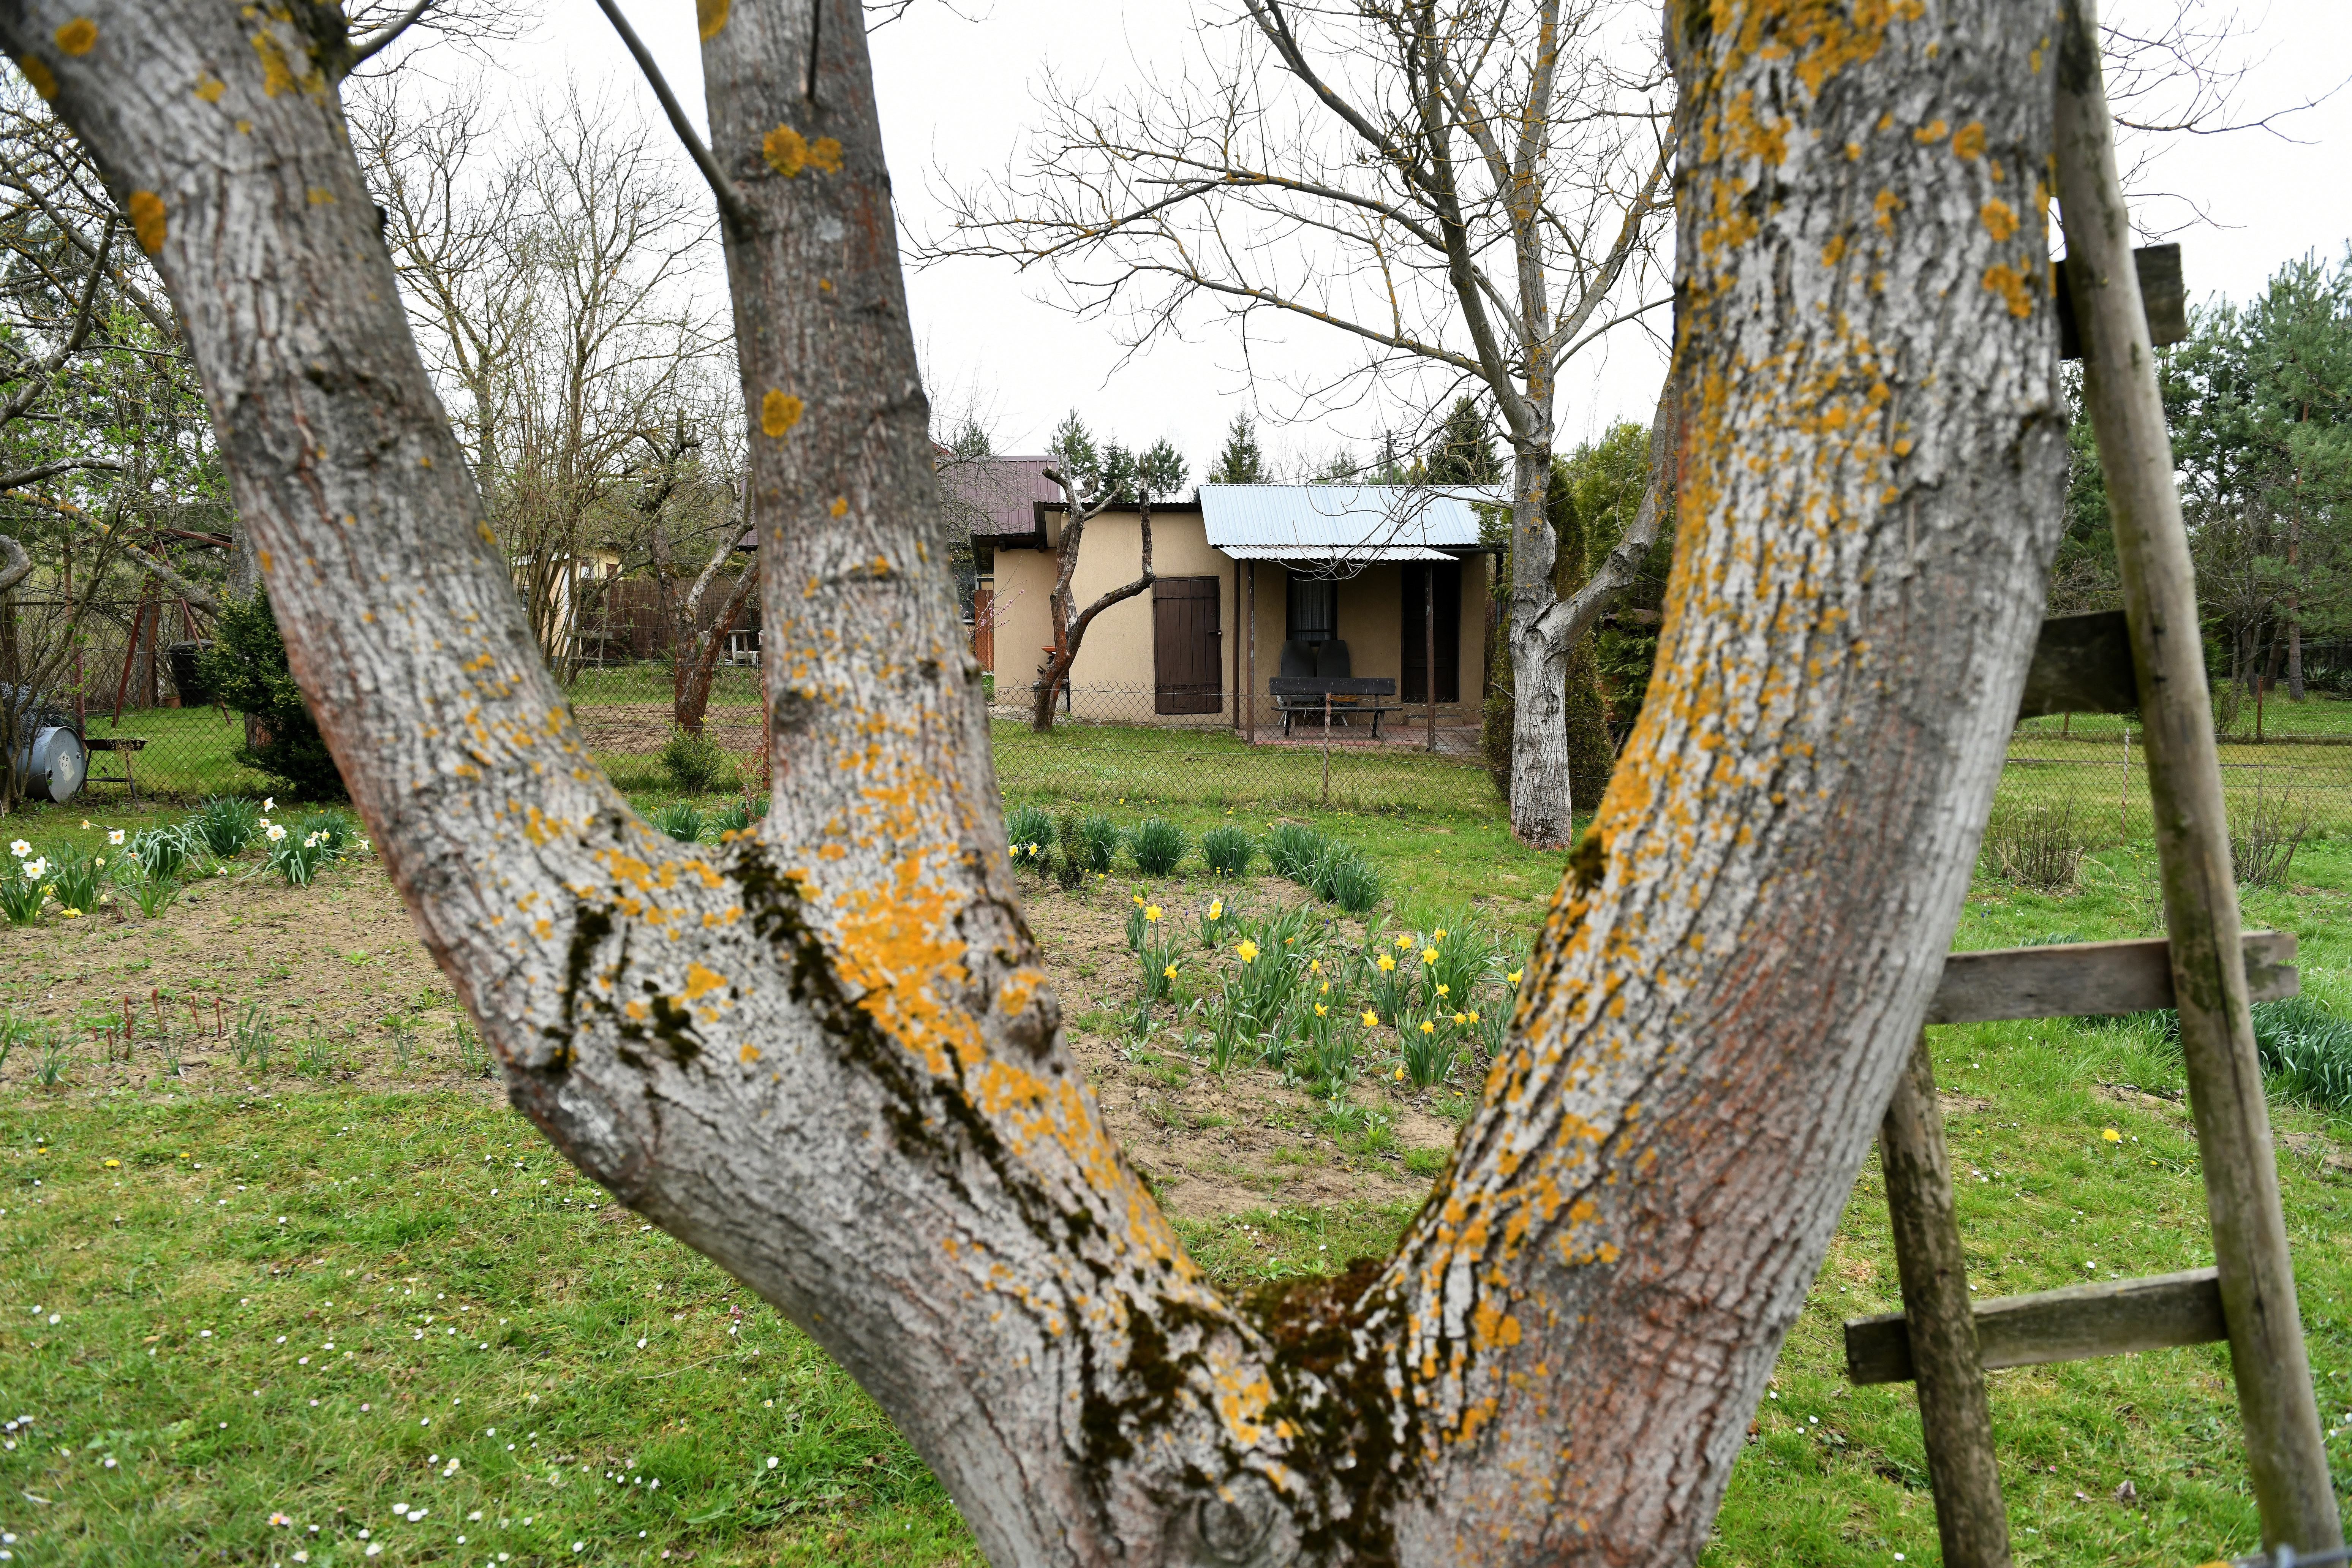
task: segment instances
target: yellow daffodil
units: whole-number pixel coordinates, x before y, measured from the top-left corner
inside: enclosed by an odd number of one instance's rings
[[[1171,982],[1177,978],[1178,971],[1174,964],[1171,963],[1164,968],[1163,973],[1164,976]]]
[[[1442,943],[1447,935],[1447,931],[1442,927],[1433,931],[1433,942]]]
[[[61,911],[64,918],[68,920],[81,918],[82,911],[77,908],[68,907]]]
[[[1433,1035],[1435,1027],[1433,1022],[1424,1020],[1420,1026],[1420,1031],[1425,1035]]]
[[[1148,922],[1156,922],[1160,919],[1163,911],[1159,906],[1150,905],[1144,909],[1144,917]]]
[[[1213,900],[1208,910],[1208,917],[1212,921],[1223,919],[1223,910],[1222,899]]]
[[[1474,1026],[1479,1021],[1479,1014],[1477,1010],[1472,1008],[1467,1015],[1467,1021]]]
[[[1453,1016],[1453,1021],[1457,1026],[1464,1025],[1469,1021],[1465,1014],[1457,1012]]]
[[[1312,960],[1310,963],[1310,973],[1320,973],[1321,970],[1319,960]]]
[[[1401,1082],[1404,1081],[1406,1075],[1406,1069],[1401,1065],[1395,1068],[1392,1076],[1395,1081]]]
[[[1436,948],[1424,948],[1422,953],[1422,961],[1424,966],[1433,965],[1436,963],[1440,955]]]
[[[1144,907],[1146,901],[1140,895],[1132,897],[1132,902],[1134,906],[1139,909]]]
[[[1318,994],[1328,994],[1330,989],[1330,984],[1328,980],[1321,983],[1318,988]]]
[[[1380,1022],[1376,1012],[1368,1009],[1361,1016],[1361,1022],[1366,1028],[1377,1027]]]
[[[1397,966],[1394,958],[1383,952],[1378,960],[1378,967],[1384,973],[1394,971]]]
[[[1317,1016],[1328,1016],[1328,1008],[1326,1005],[1318,1002],[1314,1009]]]
[[[1441,984],[1436,986],[1436,994],[1443,996],[1450,995],[1450,986]]]
[[[1515,969],[1507,974],[1507,983],[1515,987],[1519,984],[1524,971]]]
[[[1246,939],[1237,944],[1235,952],[1244,963],[1251,963],[1255,961],[1260,951],[1254,942]]]
[[[1396,940],[1396,945],[1400,950],[1411,948],[1413,944],[1413,938],[1409,934],[1400,934]]]

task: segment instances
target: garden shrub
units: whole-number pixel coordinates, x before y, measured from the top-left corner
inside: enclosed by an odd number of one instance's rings
[[[1163,818],[1152,817],[1140,824],[1133,832],[1130,847],[1138,868],[1147,875],[1162,876],[1172,873],[1190,847],[1190,837],[1181,827]]]
[[[216,635],[199,658],[203,680],[219,702],[247,716],[250,743],[237,746],[237,761],[282,784],[290,792],[309,798],[341,799],[349,793],[290,673],[284,645],[265,592],[257,589],[249,599],[223,598],[216,620]]]
[[[2013,883],[2048,892],[2063,892],[2075,887],[2086,846],[2085,836],[2074,820],[2071,801],[2056,807],[2039,806],[1997,815],[1988,826],[1982,853],[1992,873]]]
[[[2250,805],[2231,813],[2231,850],[2235,881],[2249,887],[2282,887],[2286,884],[2293,858],[2313,827],[2309,808],[2297,809],[2289,795],[2283,791],[2273,795],[2259,786]]]
[[[1223,876],[1236,876],[1245,873],[1255,854],[1255,842],[1247,831],[1237,826],[1227,825],[1213,828],[1202,835],[1200,844],[1201,858],[1212,871]]]
[[[1078,827],[1082,863],[1086,870],[1098,874],[1106,874],[1113,868],[1122,837],[1116,824],[1108,817],[1099,813],[1092,813],[1081,819]]]
[[[1057,884],[1066,890],[1078,887],[1087,873],[1081,815],[1075,808],[1066,810],[1058,820],[1057,836],[1062,854],[1050,864]]]
[[[680,792],[689,795],[709,794],[735,781],[735,766],[732,757],[708,734],[692,734],[677,727],[659,752],[660,763]]]

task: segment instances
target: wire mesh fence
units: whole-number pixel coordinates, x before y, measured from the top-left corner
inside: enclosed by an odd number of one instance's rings
[[[1433,740],[1426,705],[1384,697],[1335,704],[1328,729],[1316,703],[1288,713],[1269,696],[1236,716],[1231,693],[1079,685],[1057,700],[1050,728],[1034,728],[1030,688],[1008,682],[988,692],[989,724],[1000,787],[1015,800],[1483,813],[1502,808],[1483,763],[1476,710],[1460,702],[1438,704]],[[757,793],[762,786],[760,672],[746,664],[717,670],[705,715],[705,774],[688,790],[667,752],[676,737],[672,668],[660,661],[583,669],[569,690],[589,751],[622,790],[638,795]],[[2062,814],[2086,839],[2144,840],[2150,834],[2145,744],[2134,717],[2077,715],[2022,721],[2012,735],[1993,816]],[[2220,748],[2233,822],[2259,806],[2321,832],[2352,832],[2352,699],[2315,693],[2300,702],[2269,701],[2259,713],[2246,702]],[[215,708],[125,707],[118,715],[110,704],[86,710],[94,799],[129,795],[186,803],[215,794],[267,793],[273,783],[237,760],[246,731],[242,716]]]

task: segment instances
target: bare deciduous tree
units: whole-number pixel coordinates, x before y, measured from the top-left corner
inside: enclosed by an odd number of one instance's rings
[[[639,820],[585,756],[410,339],[331,93],[270,92],[252,33],[299,61],[307,38],[274,16],[155,1],[107,6],[94,36],[66,0],[5,0],[0,42],[56,78],[60,110],[95,147],[180,303],[295,668],[411,910],[504,1064],[512,1098],[583,1171],[777,1303],[862,1381],[939,1473],[992,1560],[1006,1564],[1690,1561],[1700,1547],[1783,1332],[1797,1312],[1940,973],[2017,704],[2058,519],[2063,459],[2044,218],[2032,186],[2053,147],[2042,5],[2013,0],[1829,11],[1676,4],[1682,47],[1680,562],[1650,701],[1532,962],[1517,1019],[1453,1163],[1394,1255],[1244,1311],[1212,1289],[1110,1135],[1063,1033],[1008,871],[975,668],[929,530],[938,506],[859,16],[787,0],[702,7],[712,153],[750,222],[728,239],[763,581],[778,790],[758,833],[722,847],[671,842]],[[184,89],[207,63],[227,74],[217,103]]]
[[[452,390],[456,414],[550,666],[566,679],[577,663],[577,630],[602,578],[595,547],[647,440],[659,441],[705,363],[724,359],[719,324],[693,295],[691,271],[711,232],[697,192],[679,189],[673,160],[646,127],[571,90],[534,111],[521,134],[485,114],[473,96],[455,93],[436,106],[415,110],[396,90],[373,94],[356,121],[356,138],[387,216],[387,231],[432,368]]]
[[[1349,334],[1364,350],[1367,378],[1418,373],[1440,385],[1431,407],[1444,408],[1465,380],[1479,384],[1501,416],[1510,453],[1514,569],[1509,645],[1518,700],[1511,766],[1513,828],[1528,844],[1564,845],[1570,815],[1565,710],[1566,615],[1552,588],[1557,534],[1543,508],[1556,437],[1558,382],[1567,363],[1638,310],[1623,300],[1663,216],[1674,142],[1663,125],[1664,72],[1623,7],[1549,0],[1383,0],[1341,8],[1244,0],[1246,16],[1202,30],[1203,79],[1169,71],[1120,103],[1049,79],[1025,168],[950,197],[950,227],[926,245],[926,257],[990,256],[1054,271],[1084,315],[1113,317],[1139,347],[1172,330],[1195,304],[1220,310],[1245,337],[1263,315],[1308,318]],[[1650,68],[1628,73],[1616,61],[1630,55]]]

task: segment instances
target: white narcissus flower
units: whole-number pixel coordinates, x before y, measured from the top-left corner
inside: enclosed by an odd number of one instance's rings
[[[276,810],[274,797],[266,797],[263,805],[264,812]]]
[[[119,828],[109,830],[108,838],[110,845],[119,847],[124,844],[126,836],[125,830]]]
[[[22,838],[18,838],[12,841],[9,847],[11,854],[20,860],[30,855],[32,847],[28,841]]]
[[[268,829],[267,836],[273,843],[283,840],[286,836],[286,829],[281,826],[272,824]]]
[[[23,868],[25,875],[30,879],[37,880],[46,875],[48,868],[46,858],[26,861]]]

